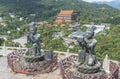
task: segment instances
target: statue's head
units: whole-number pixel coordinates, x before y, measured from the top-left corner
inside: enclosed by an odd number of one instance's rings
[[[90,27],[89,27],[86,32],[85,37],[89,39],[90,39],[94,36],[94,32],[95,28],[94,26]]]
[[[88,27],[87,31],[91,31],[94,32],[96,28],[95,26],[90,26],[92,27]]]
[[[37,30],[37,27],[33,26],[30,26],[29,31],[30,29],[30,33],[35,34],[36,34]]]
[[[86,38],[91,39],[94,35],[94,31],[87,31],[85,35]]]

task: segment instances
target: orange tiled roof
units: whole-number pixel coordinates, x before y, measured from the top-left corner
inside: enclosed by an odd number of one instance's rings
[[[72,10],[61,10],[59,14],[73,14],[75,12]]]
[[[57,24],[62,23],[64,22],[64,20],[58,19],[57,19],[56,18],[55,23],[59,23]]]
[[[71,20],[65,20],[65,22],[71,22]]]

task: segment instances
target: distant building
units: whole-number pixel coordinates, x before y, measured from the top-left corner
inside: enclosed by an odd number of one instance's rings
[[[0,38],[6,40],[10,39],[11,37],[7,35],[0,35]]]
[[[14,13],[9,13],[9,15],[11,18],[15,18],[15,17]]]
[[[89,28],[93,26],[97,29],[95,29],[95,34],[103,31],[106,29],[110,29],[111,28],[105,25],[93,25],[85,24],[86,27]]]
[[[4,22],[2,17],[0,17],[0,26],[6,26],[6,23]]]
[[[102,23],[100,24],[105,26],[105,29],[110,29],[110,25],[112,24],[106,23]]]
[[[72,10],[61,10],[58,14],[56,20],[53,22],[59,24],[67,22],[71,22],[73,19],[75,21],[77,18],[77,13],[76,13]]]
[[[30,16],[36,16],[36,14],[30,14]]]
[[[0,26],[6,26],[6,23],[4,22],[0,22]]]
[[[0,22],[4,20],[2,19],[4,18],[0,17]]]
[[[18,43],[23,47],[25,47],[25,45],[27,42],[27,36],[25,36],[12,40],[13,42]]]
[[[23,17],[20,17],[19,20],[22,21],[23,21]]]
[[[75,31],[80,30],[80,24],[78,23],[73,24],[75,25],[70,25],[69,28],[69,30],[74,30]]]
[[[41,25],[48,24],[48,22],[47,21],[44,21],[40,22],[33,22],[29,23],[30,27],[32,25],[36,25],[34,26],[39,27]]]
[[[54,39],[56,39],[63,36],[63,33],[61,32],[53,32],[52,37]]]

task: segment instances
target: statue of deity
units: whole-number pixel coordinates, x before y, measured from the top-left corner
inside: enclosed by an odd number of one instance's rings
[[[36,27],[33,25],[31,25],[29,29],[29,32],[27,36],[27,42],[28,42],[32,44],[31,46],[26,53],[26,55],[31,56],[41,56],[41,51],[40,38],[40,34],[37,33],[37,27]]]
[[[93,38],[94,34],[94,27],[89,28],[86,32],[79,32],[73,33],[70,35],[69,36],[69,37],[76,38],[77,41],[80,47],[82,47],[82,51],[81,49],[79,49],[78,54],[78,61],[76,62],[76,66],[77,70],[83,73],[95,73],[100,71],[101,65],[99,61],[97,60],[96,55],[95,49],[97,42],[97,40]]]
[[[77,40],[80,46],[82,46],[82,51],[79,51],[79,60],[78,61],[79,65],[82,64],[87,64],[89,66],[93,66],[96,62],[97,61],[96,58],[96,54],[95,50],[94,50],[97,43],[97,40],[93,38],[94,34],[94,31],[90,30],[88,30],[85,34],[85,35],[82,41],[78,38]]]
[[[27,36],[27,42],[31,45],[30,48],[29,47],[24,56],[24,57],[27,62],[33,62],[45,60],[50,61],[52,60],[52,51],[53,53],[52,49],[49,51],[45,51],[42,49],[41,48],[41,44],[40,40],[41,36],[40,38],[41,35],[37,33],[37,26],[36,28],[34,24],[32,24],[31,26],[30,24],[29,32]]]

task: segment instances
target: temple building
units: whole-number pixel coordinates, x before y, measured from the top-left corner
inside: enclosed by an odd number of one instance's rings
[[[77,17],[77,13],[74,12],[74,10],[61,10],[58,14],[56,20],[53,22],[59,24],[67,22],[76,21]]]

